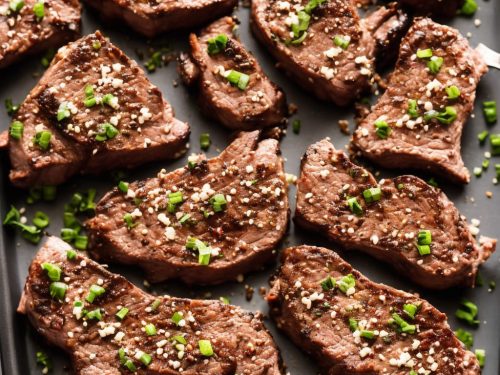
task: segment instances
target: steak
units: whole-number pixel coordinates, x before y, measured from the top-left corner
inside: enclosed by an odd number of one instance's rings
[[[8,145],[12,167],[9,180],[16,186],[26,188],[36,185],[58,185],[77,173],[101,173],[116,168],[131,168],[151,161],[177,157],[184,152],[189,135],[189,126],[173,117],[173,110],[163,97],[158,88],[152,85],[140,67],[106,39],[99,31],[60,49],[49,68],[21,106],[11,127]]]
[[[283,254],[282,267],[271,282],[272,288],[267,297],[271,310],[271,315],[279,328],[287,334],[295,344],[315,358],[325,374],[335,375],[376,374],[406,375],[411,374],[480,375],[479,363],[473,353],[465,349],[464,345],[457,339],[447,323],[447,317],[426,301],[414,295],[371,281],[344,261],[334,252],[324,248],[300,246],[286,249]]]
[[[445,175],[454,181],[462,183],[468,182],[470,177],[460,155],[460,141],[463,127],[473,109],[476,87],[481,77],[488,69],[479,54],[470,47],[467,40],[455,29],[435,23],[429,19],[420,18],[415,21],[401,45],[399,56],[395,70],[390,77],[388,88],[372,108],[370,114],[361,121],[353,137],[353,147],[373,162],[387,168],[414,168]]]
[[[25,0],[17,7],[15,2],[2,1],[0,8],[0,69],[4,68],[25,56],[35,54],[50,48],[56,48],[78,37],[80,30],[81,7],[78,0],[53,0],[37,6],[37,15],[33,9],[37,0]]]
[[[169,173],[162,169],[156,177],[129,184],[127,194],[116,188],[104,196],[96,207],[96,216],[87,222],[90,254],[98,260],[138,265],[146,271],[148,280],[158,282],[175,277],[189,284],[213,284],[235,279],[243,273],[257,269],[275,259],[277,246],[286,233],[289,211],[286,181],[277,141],[273,139],[259,140],[259,130],[240,134],[218,157],[208,160],[191,155],[189,165]]]
[[[85,0],[83,1],[96,11],[101,17],[110,22],[119,21],[126,24],[137,32],[148,37],[153,37],[164,32],[181,29],[188,29],[203,25],[210,21],[232,12],[233,8],[237,5],[237,0],[166,0],[156,1],[110,0]]]
[[[265,74],[256,59],[249,53],[233,33],[237,25],[233,19],[228,16],[215,22],[201,32],[199,37],[194,34],[190,34],[190,42],[191,50],[189,55],[185,54],[181,55],[179,69],[184,82],[196,91],[199,98],[199,106],[205,114],[231,129],[253,130],[257,128],[275,126],[280,124],[285,118],[287,110],[285,95]]]
[[[400,0],[400,2],[403,6],[407,7],[412,10],[416,13],[422,15],[430,15],[438,17],[450,18],[455,16],[457,12],[464,2],[464,0],[424,0],[426,1],[418,0]]]
[[[38,333],[50,343],[62,349],[71,356],[75,374],[82,375],[135,373],[140,374],[235,374],[257,374],[274,375],[281,374],[279,352],[271,336],[263,325],[261,317],[244,311],[238,307],[211,300],[194,300],[164,296],[158,297],[144,292],[119,275],[114,274],[86,257],[71,250],[70,246],[58,238],[51,237],[37,254],[32,262],[18,309],[19,313],[26,314]]]
[[[308,229],[323,233],[332,240],[350,250],[360,250],[394,266],[398,271],[418,284],[431,289],[444,289],[454,286],[473,286],[478,268],[495,250],[496,240],[481,237],[477,246],[464,218],[440,189],[433,187],[416,177],[408,175],[377,181],[368,171],[350,162],[346,154],[336,150],[328,140],[323,140],[309,147],[302,161],[301,175],[297,183],[297,205],[295,219],[296,223]]]
[[[369,88],[373,69],[374,41],[367,30],[363,27],[356,9],[352,1],[348,0],[310,1],[302,0],[295,3],[273,0],[252,0],[251,25],[254,35],[270,52],[288,74],[304,88],[323,100],[331,101],[339,105],[347,105]]]

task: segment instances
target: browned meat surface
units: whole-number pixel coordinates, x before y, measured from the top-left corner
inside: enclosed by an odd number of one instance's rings
[[[468,228],[467,222],[448,198],[438,189],[413,176],[403,176],[378,181],[366,170],[353,164],[343,152],[335,150],[330,141],[324,140],[309,147],[303,160],[301,174],[297,184],[297,194],[296,223],[308,229],[322,233],[348,250],[360,250],[390,264],[417,284],[434,289],[444,289],[454,286],[473,286],[478,268],[495,250],[496,240],[482,237],[478,246]],[[420,232],[429,231],[429,241],[420,240]]]
[[[372,76],[374,41],[367,30],[362,27],[356,8],[351,0],[330,0],[322,3],[310,13],[310,21],[306,31],[298,33],[299,37],[294,36],[292,29],[303,20],[307,18],[306,6],[309,1],[304,0],[294,3],[275,0],[252,0],[251,23],[253,34],[269,51],[284,69],[289,74],[305,89],[315,94],[320,99],[331,101],[339,105],[348,105],[361,93],[367,90]],[[343,47],[334,43],[335,36],[339,41],[345,41]]]
[[[86,222],[90,240],[89,246],[91,255],[99,260],[138,265],[145,270],[150,281],[157,282],[172,278],[178,278],[187,283],[213,284],[235,279],[239,275],[259,268],[275,259],[277,246],[285,234],[288,220],[287,186],[277,140],[271,139],[259,140],[259,131],[243,133],[218,156],[208,161],[191,156],[190,165],[169,173],[163,170],[154,178],[130,184],[127,194],[116,189],[108,193],[98,204],[95,217]],[[128,214],[133,220],[133,225],[127,225],[123,217]],[[189,245],[196,238],[198,245]]]
[[[457,182],[464,183],[469,182],[469,174],[460,156],[460,141],[463,127],[473,108],[477,84],[487,68],[481,57],[470,47],[467,40],[455,29],[435,23],[429,19],[421,18],[416,20],[402,43],[396,69],[391,75],[388,88],[372,108],[370,113],[359,125],[353,137],[353,145],[365,156],[379,165],[389,168],[414,168],[445,175]],[[460,96],[450,99],[448,91],[453,86],[459,90]],[[417,57],[417,53],[422,53],[430,49],[433,56],[425,58]],[[376,124],[388,126],[388,133],[380,132]],[[416,101],[413,114],[411,110],[411,101]],[[438,64],[442,58],[442,65],[436,70]],[[433,66],[435,73],[430,70],[428,65]]]
[[[152,85],[141,68],[120,50],[104,38],[101,33],[95,32],[59,50],[52,63],[38,84],[30,93],[20,108],[14,120],[24,124],[24,130],[20,140],[10,136],[8,145],[12,167],[10,178],[14,185],[25,188],[35,185],[55,185],[63,182],[76,173],[99,173],[116,168],[128,168],[155,160],[174,158],[184,152],[189,135],[189,126],[173,117],[173,110],[163,97],[158,88]],[[45,143],[36,140],[44,134],[51,138]]]
[[[119,21],[126,24],[137,32],[149,37],[153,37],[161,33],[173,30],[184,29],[188,29],[205,24],[210,21],[230,13],[237,4],[237,0],[157,0],[153,1],[149,0],[84,0],[84,2],[94,9],[101,17],[112,22]]]
[[[24,56],[33,54],[51,48],[56,48],[78,37],[80,29],[81,6],[78,0],[49,0],[44,2],[43,13],[40,9],[39,17],[36,16],[33,7],[39,0],[24,0],[24,5],[19,9],[14,10],[10,8],[10,3],[16,3],[9,0],[0,0],[0,69],[6,67]]]
[[[167,296],[158,297],[145,293],[122,277],[112,273],[81,254],[72,259],[68,259],[69,245],[52,236],[37,254],[32,262],[18,309],[20,313],[26,314],[40,335],[69,354],[77,375],[109,375],[133,373],[154,375],[159,374],[246,374],[281,375],[278,349],[263,324],[260,316],[246,312],[235,306],[227,305],[217,301],[180,299]],[[62,299],[51,294],[52,283],[65,283],[67,289]],[[60,268],[60,280],[51,279],[42,265]],[[208,342],[212,352],[200,349],[200,340],[202,347]],[[127,309],[125,315],[117,314]]]
[[[272,288],[267,297],[271,310],[271,315],[281,329],[302,349],[315,358],[325,374],[334,375],[377,374],[407,375],[412,373],[417,374],[462,375],[480,375],[480,368],[474,354],[464,348],[448,325],[446,316],[424,300],[416,296],[369,280],[343,260],[333,251],[323,248],[301,246],[286,249],[283,254],[282,266],[272,282]],[[322,285],[325,280],[331,282]]]
[[[398,0],[402,5],[406,6],[411,9],[416,13],[422,15],[430,15],[440,17],[444,17],[449,18],[455,16],[457,12],[464,2],[464,0]]]
[[[199,105],[204,113],[229,128],[247,130],[278,125],[284,120],[286,113],[286,102],[284,93],[265,75],[256,59],[249,53],[233,33],[236,23],[231,17],[225,17],[215,22],[201,32],[199,37],[194,34],[190,36],[191,54],[181,56],[179,68],[184,82],[193,88],[199,97]],[[248,82],[238,86],[228,80],[234,75],[239,73],[248,76]],[[222,42],[216,42],[218,37]]]

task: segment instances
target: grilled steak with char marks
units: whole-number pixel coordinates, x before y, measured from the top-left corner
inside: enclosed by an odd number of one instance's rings
[[[298,346],[316,359],[326,375],[382,374],[405,375],[411,374],[480,375],[480,367],[474,354],[464,348],[463,344],[457,339],[447,323],[446,315],[440,312],[426,301],[416,296],[369,280],[343,260],[333,251],[323,248],[300,246],[287,249],[283,252],[282,266],[271,283],[272,287],[267,297],[271,310],[271,315],[278,325]]]
[[[37,0],[24,0],[20,6],[20,10],[16,8],[16,1],[2,0],[0,4],[0,69],[5,67],[25,56],[34,54],[50,48],[56,48],[78,37],[80,30],[81,7],[78,0],[52,0],[43,2],[43,6],[37,5],[37,15],[34,11],[34,5],[41,2]]]
[[[84,2],[94,9],[100,16],[109,21],[119,21],[126,24],[137,32],[148,37],[153,37],[164,32],[181,29],[188,29],[202,25],[208,22],[231,12],[237,4],[237,0],[160,0],[156,1],[144,0],[84,0]]]
[[[309,147],[302,161],[301,174],[297,184],[297,205],[295,219],[296,223],[308,229],[326,234],[329,238],[347,249],[360,250],[392,265],[404,275],[420,285],[434,289],[443,289],[455,286],[473,286],[478,268],[495,250],[496,240],[481,237],[479,247],[468,228],[467,223],[450,200],[438,189],[413,176],[402,176],[377,182],[367,170],[353,164],[343,152],[335,150],[330,141],[324,140]]]
[[[388,168],[412,168],[425,170],[439,174],[444,174],[456,182],[465,183],[469,181],[470,176],[460,156],[460,141],[463,127],[472,112],[477,84],[487,68],[481,57],[470,47],[468,41],[455,29],[435,23],[431,19],[421,18],[415,21],[401,45],[398,61],[388,83],[388,88],[372,108],[370,113],[359,125],[353,137],[353,146],[373,162]]]
[[[275,259],[277,246],[285,234],[288,220],[288,209],[287,186],[277,140],[271,139],[259,140],[259,131],[240,134],[219,156],[207,161],[200,157],[196,160],[191,159],[188,166],[169,173],[163,170],[156,177],[130,184],[126,194],[117,189],[110,192],[97,204],[96,215],[85,224],[89,232],[89,248],[91,254],[95,259],[138,265],[145,270],[150,281],[157,282],[172,278],[178,278],[189,284],[213,284],[235,279],[239,275],[259,268]]]
[[[251,130],[257,128],[279,125],[284,119],[286,114],[286,101],[284,93],[265,75],[256,59],[251,55],[233,34],[236,23],[231,17],[225,17],[215,22],[201,32],[199,37],[194,34],[190,34],[190,55],[181,55],[179,67],[183,81],[197,91],[200,107],[206,115],[218,121],[225,126],[232,129]],[[235,73],[237,78],[239,73],[243,74],[243,79],[248,80],[239,86],[229,81]]]
[[[226,305],[218,301],[181,299],[167,296],[157,297],[144,292],[120,276],[112,273],[81,254],[71,254],[71,246],[52,236],[37,254],[32,262],[18,309],[20,313],[26,314],[38,333],[51,343],[70,354],[76,375],[82,375],[135,373],[140,374],[246,374],[281,375],[279,352],[259,315],[248,313],[235,306]],[[60,290],[67,288],[61,297]],[[60,283],[55,288],[52,283]]]
[[[49,68],[21,106],[12,125],[8,145],[12,167],[10,179],[14,185],[25,188],[35,185],[58,185],[77,173],[99,173],[116,168],[129,168],[151,161],[177,157],[184,152],[189,135],[189,126],[173,117],[173,110],[163,97],[158,88],[152,85],[141,68],[120,50],[103,37],[101,33],[96,32],[60,49]],[[21,123],[22,131],[15,136],[13,129]]]

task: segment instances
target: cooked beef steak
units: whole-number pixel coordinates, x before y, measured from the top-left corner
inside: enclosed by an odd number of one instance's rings
[[[367,30],[362,27],[356,8],[350,0],[332,0],[315,2],[319,6],[309,11],[308,1],[304,0],[294,3],[272,0],[252,0],[251,25],[255,36],[269,51],[279,63],[303,88],[312,92],[320,99],[331,101],[339,105],[346,105],[352,102],[359,94],[368,89],[372,73],[374,42]]]
[[[110,192],[98,203],[95,216],[85,224],[89,232],[89,245],[91,256],[100,260],[138,265],[145,270],[150,281],[157,282],[176,277],[187,283],[212,284],[234,279],[239,275],[261,267],[275,258],[277,246],[285,234],[288,220],[287,186],[277,140],[271,139],[259,140],[259,130],[248,133],[243,133],[218,156],[209,160],[191,160],[188,166],[169,173],[163,170],[154,178],[130,184],[126,194],[117,189]],[[125,221],[125,215],[131,219],[130,224]]]
[[[456,15],[458,10],[463,4],[465,0],[398,0],[401,4],[411,9],[416,13],[422,15],[431,15],[439,17],[444,17],[448,18]]]
[[[81,6],[78,0],[57,0],[45,1],[43,6],[38,6],[37,16],[33,9],[38,0],[24,0],[18,9],[15,2],[3,0],[0,3],[0,69],[9,65],[26,55],[37,53],[46,49],[56,48],[78,37],[80,29]]]
[[[271,314],[280,329],[286,332],[295,344],[315,358],[325,374],[335,375],[376,374],[406,375],[411,374],[480,375],[479,364],[473,353],[465,349],[448,325],[446,315],[440,312],[426,301],[416,296],[369,280],[343,260],[334,252],[328,249],[306,246],[300,246],[284,250],[282,265],[272,282],[272,288],[267,297],[271,310]]]
[[[140,374],[246,374],[281,375],[278,349],[263,324],[260,316],[246,312],[235,306],[227,305],[217,301],[180,299],[167,296],[157,297],[144,292],[120,276],[112,273],[81,254],[76,254],[74,259],[69,259],[70,246],[58,238],[51,237],[37,254],[32,262],[18,309],[20,313],[26,314],[38,333],[52,343],[70,354],[76,374],[83,375],[135,373]],[[61,298],[54,291],[60,292],[66,286],[66,291]],[[56,288],[52,283],[65,283]]]
[[[236,23],[231,17],[225,17],[215,22],[201,32],[199,38],[194,34],[190,34],[190,55],[181,55],[179,67],[184,82],[195,89],[199,97],[199,105],[204,113],[229,128],[246,130],[279,125],[284,119],[287,111],[285,95],[264,73],[256,59],[249,53],[233,33]],[[247,80],[239,86],[236,78]],[[235,83],[229,81],[234,76]]]
[[[370,113],[359,125],[353,137],[353,145],[365,156],[381,166],[391,168],[415,168],[445,175],[455,181],[464,183],[469,181],[469,174],[460,156],[460,140],[464,124],[472,111],[477,84],[487,68],[481,57],[470,47],[467,40],[455,29],[435,23],[429,19],[421,18],[415,21],[402,43],[398,61],[388,83],[389,87],[372,108]],[[454,90],[459,96],[450,94],[448,90]]]
[[[103,37],[101,33],[96,32],[60,49],[49,68],[21,106],[14,120],[8,145],[12,167],[10,178],[14,185],[25,188],[35,185],[51,185],[60,184],[76,173],[98,173],[117,168],[133,167],[151,161],[177,157],[184,151],[189,135],[189,126],[173,117],[173,110],[163,97],[158,88],[152,85],[141,68],[120,50]],[[24,123],[24,129],[16,138],[13,134],[14,123]]]
[[[153,37],[161,33],[168,31],[182,29],[187,29],[202,25],[221,16],[230,13],[237,4],[237,0],[159,0],[155,1],[143,0],[84,0],[84,2],[97,11],[100,16],[110,21],[120,21],[126,24],[136,31],[148,37]]]
[[[495,251],[496,240],[481,237],[479,247],[469,231],[467,223],[450,200],[438,189],[413,176],[403,176],[377,181],[368,171],[351,163],[345,153],[335,150],[330,141],[324,140],[309,147],[303,160],[301,174],[297,184],[297,194],[296,223],[306,228],[326,234],[329,238],[347,249],[360,250],[389,263],[416,283],[432,289],[444,289],[453,286],[473,286],[478,267]]]

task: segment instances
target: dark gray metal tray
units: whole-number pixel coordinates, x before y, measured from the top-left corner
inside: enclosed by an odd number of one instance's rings
[[[38,248],[2,228],[0,236],[0,330],[1,369],[5,375],[39,374],[42,370],[36,365],[35,352],[41,349],[47,352],[55,363],[53,375],[71,372],[68,358],[59,350],[49,347],[36,335],[26,318],[15,313],[30,261]],[[462,296],[478,303],[481,323],[479,329],[471,329],[475,337],[475,348],[487,349],[487,359],[483,374],[499,374],[500,331],[500,291],[489,292],[487,284],[491,279],[500,285],[500,250],[480,270],[486,285],[472,290],[450,290],[437,293],[419,289],[396,274],[391,268],[364,255],[343,250],[340,254],[356,268],[372,279],[408,291],[418,292],[442,311],[448,314],[452,329],[463,327],[453,316]],[[244,43],[256,56],[272,79],[284,89],[290,102],[298,105],[299,111],[295,118],[301,119],[303,127],[299,136],[290,132],[281,142],[287,173],[298,174],[300,158],[309,144],[329,136],[337,148],[345,148],[350,138],[341,133],[336,123],[341,119],[350,119],[350,129],[354,126],[352,108],[340,109],[330,104],[319,101],[300,89],[275,67],[272,59],[250,34],[248,24],[249,9],[240,8],[237,12],[241,22],[239,32]],[[225,147],[230,139],[230,132],[214,122],[209,121],[200,115],[195,102],[183,86],[175,87],[173,83],[178,80],[175,62],[149,76],[174,108],[179,119],[189,122],[192,129],[190,152],[199,152],[199,133],[209,132],[214,143],[207,155],[212,156]],[[462,187],[448,185],[439,176],[435,176],[443,189],[469,219],[476,218],[481,220],[481,234],[500,237],[500,185],[493,186],[494,173],[492,166],[480,179],[473,177],[469,185]],[[0,167],[0,212],[2,219],[11,204],[27,208],[29,218],[37,209],[46,212],[52,218],[48,233],[58,235],[62,224],[63,206],[75,191],[83,191],[92,186],[98,189],[98,197],[115,185],[111,178],[86,177],[76,178],[59,188],[56,204],[37,203],[34,207],[25,204],[26,194],[12,187],[8,181],[8,157],[2,153]],[[249,310],[267,312],[267,305],[258,293],[259,286],[267,287],[273,266],[263,271],[248,275],[242,283],[230,283],[210,288],[187,288],[174,281],[153,287],[151,291],[187,297],[214,298],[229,296],[232,302]],[[480,146],[475,134],[487,128],[481,112],[481,101],[500,99],[500,71],[490,71],[480,83],[475,114],[466,126],[462,140],[462,155],[469,169],[480,165],[488,146]],[[470,42],[474,46],[481,42],[498,51],[500,47],[500,2],[478,0],[480,8],[475,17],[481,20],[480,28],[474,25],[474,19],[456,18],[449,23],[466,35],[471,32]],[[43,71],[38,58],[33,58],[0,72],[0,100],[10,97],[16,102],[22,101]],[[137,59],[135,49],[146,50],[148,42],[124,27],[108,27],[85,8],[83,20],[83,34],[99,29],[130,56]],[[290,375],[314,374],[318,372],[315,364],[278,332],[270,320],[267,324],[277,341]],[[284,246],[296,244],[310,244],[336,248],[294,227],[292,223]],[[129,179],[146,178],[165,166],[169,171],[186,164],[185,158],[171,163],[156,163],[130,172]],[[154,41],[154,45],[168,44],[177,51],[187,49],[187,33],[172,33]],[[110,266],[111,270],[122,274],[143,288],[142,274],[132,267]],[[4,110],[0,108],[0,130],[6,129],[11,121]],[[255,293],[251,301],[245,301],[245,284],[254,287]],[[295,202],[295,187],[291,186],[289,193],[293,210]],[[500,133],[500,124],[489,128],[491,132]],[[486,190],[494,193],[490,200],[485,195]],[[390,176],[389,172],[382,170],[380,176]],[[500,163],[498,156],[493,162]]]

